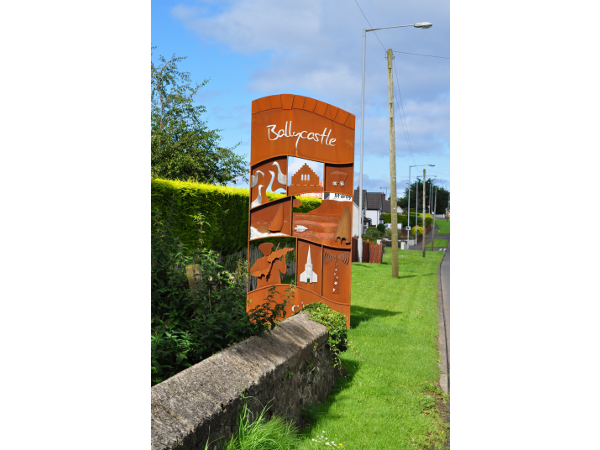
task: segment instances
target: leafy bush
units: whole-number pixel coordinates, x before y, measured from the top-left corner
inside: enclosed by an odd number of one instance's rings
[[[404,229],[408,224],[408,216],[399,214],[397,216],[397,222],[398,224],[402,223]],[[382,213],[381,216],[384,220],[384,223],[391,223],[391,213]],[[429,226],[433,221],[432,217],[428,214],[426,214],[426,218],[425,220],[426,226]],[[415,220],[415,214],[411,212],[410,218],[411,226],[414,226]],[[419,224],[422,225],[422,214],[418,214],[417,217]]]
[[[377,225],[377,229],[382,235],[385,231],[385,225],[380,223],[380,224]]]
[[[202,247],[202,237],[199,241],[199,248],[186,252],[184,246],[171,228],[172,212],[175,203],[172,203],[167,220],[163,219],[159,211],[155,212],[151,232],[151,334],[152,386],[223,349],[274,326],[279,319],[285,317],[284,305],[273,302],[274,293],[270,293],[272,297],[263,305],[246,312],[247,262],[243,259],[238,262],[237,269],[231,274],[215,261],[217,254]],[[187,264],[200,264],[200,275],[195,289],[190,288],[185,269]],[[200,230],[199,236],[203,235],[204,220],[199,214],[194,218]]]
[[[418,226],[414,227],[414,225],[411,230],[411,234],[414,236],[415,235],[422,235],[423,233],[423,228],[422,226]]]
[[[367,236],[370,236],[370,238],[374,238],[378,239],[380,238],[382,234],[377,227],[368,227],[366,233]]]
[[[340,353],[346,350],[347,346],[347,340],[346,317],[345,315],[330,308],[322,302],[315,302],[305,306],[298,312],[303,312],[310,316],[313,320],[326,326],[328,330],[328,337],[327,346],[332,352],[334,367],[341,367],[341,361],[339,357]]]

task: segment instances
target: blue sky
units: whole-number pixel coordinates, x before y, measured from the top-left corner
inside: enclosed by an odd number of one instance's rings
[[[426,30],[409,27],[367,33],[366,60],[365,125],[363,184],[365,190],[389,192],[389,136],[387,102],[387,75],[386,50],[444,57],[438,58],[395,53],[396,145],[397,185],[400,196],[408,180],[409,166],[416,164],[435,164],[434,168],[427,167],[427,175],[437,175],[441,185],[450,188],[450,59],[450,52],[449,1],[416,2],[412,4],[374,0],[357,0],[362,12],[354,0],[327,1],[311,0],[300,2],[269,0],[185,1],[153,1],[151,39],[155,55],[188,57],[179,67],[190,72],[194,80],[211,79],[197,97],[197,102],[208,108],[204,118],[209,127],[222,129],[223,145],[231,147],[241,141],[235,152],[248,157],[250,152],[251,101],[262,96],[283,93],[306,95],[342,108],[356,115],[355,168],[357,186],[360,157],[360,115],[362,64],[362,30],[431,21],[433,28]],[[422,173],[423,167],[412,168],[412,178]],[[405,119],[406,135],[401,119],[403,111]],[[243,181],[237,187],[248,187]]]

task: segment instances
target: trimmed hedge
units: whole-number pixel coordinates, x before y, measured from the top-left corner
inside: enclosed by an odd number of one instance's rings
[[[408,220],[406,215],[397,214],[398,224],[402,223],[404,229],[408,225]],[[382,213],[381,216],[385,223],[391,223],[391,213]],[[430,225],[434,220],[426,215],[425,222],[426,226]],[[410,218],[411,216],[411,226],[414,226],[414,220],[415,214],[411,212]],[[420,214],[418,225],[422,227],[422,215]]]
[[[203,230],[204,247],[213,250],[218,251],[224,255],[232,254],[246,248],[248,237],[248,219],[249,189],[245,189],[190,182],[151,178],[151,206],[152,212],[159,210],[162,214],[164,220],[168,220],[172,202],[173,206],[171,221],[171,229],[188,250],[197,249],[200,236],[200,231],[193,217],[200,213],[204,216],[205,224]],[[302,206],[298,208],[293,208],[293,212],[308,212],[321,204],[321,200],[310,197],[301,197]],[[284,195],[267,192],[267,197],[271,200],[284,197]]]

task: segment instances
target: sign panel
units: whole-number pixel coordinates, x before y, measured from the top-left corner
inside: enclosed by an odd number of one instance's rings
[[[288,316],[303,305],[319,301],[344,314],[350,325],[350,290],[352,251],[352,211],[355,116],[335,106],[307,97],[288,94],[266,96],[252,102],[251,165],[249,211],[249,260],[251,281],[248,292],[249,310],[265,302],[273,287],[277,290],[275,300],[281,301],[287,287],[283,280],[293,280],[296,286],[292,305],[287,308]],[[303,213],[298,210],[303,195],[323,198],[321,205],[313,210]],[[286,191],[283,198],[269,200],[267,193],[278,189]],[[290,274],[289,261],[295,259],[295,274]],[[281,245],[286,236],[294,242]],[[254,260],[250,261],[251,246]]]

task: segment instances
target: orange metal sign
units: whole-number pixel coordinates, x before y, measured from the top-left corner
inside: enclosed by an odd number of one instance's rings
[[[250,277],[256,277],[256,289],[248,291],[248,310],[264,302],[271,286],[280,286],[279,295],[283,295],[286,287],[279,277],[286,273],[286,256],[290,249],[280,249],[261,241],[268,238],[286,236],[295,239],[296,271],[294,304],[288,308],[288,315],[303,305],[319,301],[346,315],[348,327],[350,323],[350,290],[352,251],[352,210],[355,116],[344,110],[308,97],[283,94],[260,98],[252,102],[251,173],[249,211],[249,251],[251,243],[258,246],[262,256],[250,266]],[[300,204],[295,195],[321,193],[324,199],[319,207],[308,213],[294,213],[292,209]],[[284,189],[286,196],[280,200],[268,201],[266,190]],[[289,157],[301,158],[307,162],[289,173]],[[315,163],[324,166],[321,174],[314,171]]]

